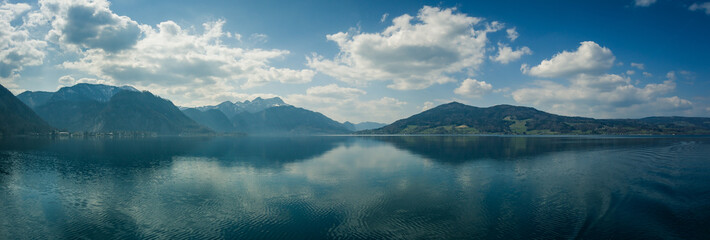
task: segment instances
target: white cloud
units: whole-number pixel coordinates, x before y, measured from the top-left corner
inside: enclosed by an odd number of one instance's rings
[[[12,4],[4,1],[0,3],[0,83],[11,90],[15,90],[18,87],[14,81],[19,75],[25,66],[34,66],[41,65],[45,56],[44,49],[47,45],[45,41],[30,38],[30,33],[28,29],[30,26],[24,21],[18,26],[13,26],[11,22],[19,18],[24,14],[31,9],[30,5],[23,3]]]
[[[257,33],[253,33],[255,34],[251,34],[249,38],[253,43],[259,44],[263,44],[267,42],[268,42],[268,36],[265,34]]]
[[[223,31],[225,21],[221,20],[202,24],[202,32],[191,27],[185,28],[171,21],[166,21],[154,26],[140,24],[125,16],[120,16],[109,10],[109,4],[106,0],[86,1],[72,1],[42,0],[38,11],[28,13],[28,24],[34,26],[48,25],[51,29],[46,36],[47,40],[58,45],[62,49],[72,50],[80,57],[74,61],[65,61],[61,66],[67,69],[76,70],[83,75],[89,74],[94,76],[83,80],[120,85],[132,85],[170,99],[176,104],[187,106],[208,105],[242,96],[240,90],[275,82],[293,84],[310,82],[316,72],[309,69],[295,69],[272,67],[271,61],[282,59],[290,53],[286,50],[233,47],[223,43],[222,39],[235,38],[239,39],[242,35]],[[252,34],[249,41],[266,41],[266,34]],[[39,65],[44,53],[39,51],[31,64]],[[67,78],[61,79],[61,85],[77,81]]]
[[[691,102],[676,96],[668,97],[663,96],[674,91],[676,84],[671,78],[661,83],[655,83],[639,86],[632,84],[630,78],[613,74],[593,75],[581,74],[570,79],[570,84],[566,86],[558,83],[547,81],[540,81],[536,83],[537,87],[518,89],[511,94],[517,103],[529,104],[551,112],[567,115],[577,115],[593,117],[639,117],[653,115],[659,115],[688,110],[693,107]]]
[[[320,112],[333,119],[341,122],[346,121],[357,122],[368,121],[391,122],[400,118],[406,115],[404,107],[407,103],[390,97],[384,97],[372,100],[364,100],[360,98],[367,93],[357,88],[341,87],[335,84],[312,87],[306,90],[306,94],[292,94],[285,97],[284,99],[287,103]]]
[[[696,79],[696,77],[695,73],[685,70],[680,70],[679,72],[684,78],[688,80],[692,80]]]
[[[340,87],[334,83],[329,85],[312,87],[306,90],[306,94],[312,96],[316,97],[331,98],[352,98],[357,96],[366,94],[366,92],[362,90],[354,88]]]
[[[467,79],[462,82],[460,86],[453,91],[457,94],[468,97],[479,98],[488,93],[493,89],[492,85],[483,81],[479,81],[475,79]]]
[[[336,43],[341,51],[334,59],[328,59],[316,54],[308,58],[308,65],[320,72],[334,77],[349,84],[363,85],[370,81],[393,81],[388,87],[401,90],[426,88],[434,84],[440,84],[455,81],[448,74],[475,71],[484,60],[487,42],[487,33],[500,30],[504,25],[497,22],[485,23],[482,19],[455,12],[455,9],[443,9],[425,6],[419,12],[415,18],[406,14],[393,19],[393,24],[381,32],[374,33],[344,32],[328,35],[327,39]]]
[[[672,71],[666,75],[667,80],[661,83],[652,83],[641,85],[639,80],[632,81],[630,77],[635,71],[629,70],[623,75],[603,73],[613,66],[615,57],[609,49],[601,47],[594,42],[583,42],[577,51],[557,53],[551,60],[545,60],[538,66],[531,68],[523,65],[524,72],[535,76],[548,77],[565,77],[569,84],[563,84],[551,81],[537,81],[534,87],[523,88],[513,91],[512,96],[516,102],[534,106],[544,110],[564,115],[574,115],[590,117],[613,118],[643,117],[654,115],[685,114],[692,114],[694,105],[691,101],[674,96],[667,96],[675,90],[676,73]],[[644,64],[630,63],[633,68],[644,69]],[[643,72],[643,75],[649,77],[651,73]]]
[[[46,39],[53,42],[63,43],[65,47],[73,48],[78,50],[83,49],[101,49],[108,52],[116,52],[133,47],[137,42],[141,36],[141,29],[138,23],[125,16],[119,16],[112,12],[109,8],[110,3],[106,0],[84,1],[44,0],[39,2],[40,7],[40,11],[44,16],[44,21],[51,21],[52,28],[47,35]]]
[[[667,79],[675,81],[677,79],[675,71],[671,71],[667,73],[666,76]]]
[[[694,11],[703,11],[704,9],[705,14],[706,14],[710,15],[710,2],[707,2],[703,3],[699,3],[701,4],[695,3],[693,3],[689,8],[689,10]]]
[[[658,0],[635,0],[635,6],[642,7],[647,7],[655,3]]]
[[[101,79],[89,78],[84,78],[76,79],[72,76],[70,75],[61,76],[58,80],[60,87],[63,86],[72,86],[81,83],[106,84],[112,84],[112,82]]]
[[[42,65],[46,49],[56,50],[56,58],[67,58],[60,66],[74,72],[58,80],[60,85],[82,82],[87,82],[120,85],[132,85],[140,89],[151,91],[180,105],[191,106],[214,104],[226,100],[243,97],[241,90],[271,83],[297,84],[310,82],[316,72],[310,69],[292,69],[272,66],[272,61],[284,59],[290,52],[286,50],[233,47],[224,43],[223,39],[242,39],[240,34],[222,31],[225,21],[220,20],[203,24],[201,30],[191,26],[183,27],[171,21],[166,21],[154,26],[141,24],[125,16],[118,15],[111,11],[109,2],[105,0],[40,0],[38,10],[26,4],[10,4],[0,1],[0,82],[12,89],[17,86],[12,82],[26,66]],[[269,38],[262,34],[253,34],[248,39],[253,42],[264,42]],[[36,40],[39,34],[44,35],[45,40]],[[17,19],[23,20],[22,25],[16,26]],[[72,76],[88,76],[77,80]]]
[[[612,67],[616,58],[608,48],[599,46],[596,42],[586,41],[581,43],[580,47],[576,51],[572,52],[564,51],[555,55],[550,60],[543,60],[539,65],[529,68],[525,64],[520,69],[526,74],[539,77],[565,77],[572,76],[583,73],[589,74],[600,73]]]
[[[426,101],[421,108],[421,111],[425,111],[433,108],[434,107],[435,107],[434,103],[429,101]]]
[[[630,65],[633,67],[634,67],[640,70],[644,70],[645,69],[645,65],[642,63],[633,63],[633,61]]]
[[[533,52],[527,47],[522,47],[515,50],[508,46],[502,43],[498,43],[498,53],[494,56],[490,56],[491,60],[504,64],[514,61],[518,60],[524,55],[529,55]]]
[[[497,93],[506,93],[511,91],[511,88],[509,87],[505,87],[503,88],[499,88],[492,91],[492,92]]]
[[[661,98],[657,99],[656,103],[659,103],[661,109],[671,108],[672,109],[687,108],[692,106],[692,102],[688,101],[689,100],[682,99],[676,96],[672,96],[674,97]]]
[[[157,29],[145,26],[145,37],[136,43],[135,47],[116,53],[108,53],[99,49],[88,49],[78,62],[64,62],[64,67],[83,71],[112,81],[116,84],[129,84],[153,91],[162,96],[168,97],[177,104],[190,105],[211,104],[216,96],[235,93],[239,87],[246,88],[263,85],[270,82],[293,83],[302,83],[309,82],[315,74],[312,70],[298,70],[270,67],[269,60],[283,57],[290,52],[283,50],[244,49],[230,47],[220,43],[220,38],[224,34],[221,29],[225,21],[218,21],[205,25],[205,31],[201,34],[191,34],[173,22],[169,21],[158,24]]]
[[[643,77],[652,77],[653,75],[653,74],[646,72],[641,73],[645,76]]]
[[[380,21],[380,22],[384,23],[388,17],[389,15],[389,13],[384,13],[381,18]]]
[[[58,79],[59,84],[63,86],[71,86],[76,84],[76,82],[75,78],[70,75],[66,75],[61,77]]]
[[[510,40],[511,42],[516,40],[519,36],[518,31],[517,33],[515,26],[514,28],[510,28],[506,30],[507,36]]]

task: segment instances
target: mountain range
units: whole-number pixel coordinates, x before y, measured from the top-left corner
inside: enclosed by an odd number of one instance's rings
[[[239,131],[254,134],[344,134],[353,132],[343,124],[333,120],[320,113],[315,112],[301,108],[288,105],[268,108],[255,113],[247,112],[243,112],[236,115],[231,119],[234,125]]]
[[[119,87],[96,84],[87,84],[83,83],[68,87],[64,87],[55,92],[24,92],[16,97],[29,106],[45,121],[57,129],[75,132],[89,132],[93,133],[112,132],[131,132],[152,133],[166,135],[191,134],[208,134],[210,130],[198,124],[193,120],[186,116],[171,102],[156,96],[149,92],[141,92],[132,87],[127,86]]]
[[[319,113],[289,105],[279,98],[258,98],[241,102],[224,102],[214,106],[206,106],[195,108],[185,108],[181,110],[169,101],[156,96],[148,92],[141,92],[130,86],[121,87],[83,83],[68,87],[64,87],[55,92],[37,92],[27,91],[18,95],[17,99],[33,109],[41,119],[60,130],[95,133],[108,132],[146,132],[164,135],[189,134],[205,134],[210,132],[223,133],[274,134],[342,134],[354,132],[346,126]]]
[[[100,102],[108,102],[112,96],[121,91],[133,91],[137,92],[138,90],[130,86],[124,86],[120,87],[97,84],[80,83],[70,87],[62,87],[57,92],[35,91],[26,91],[16,96],[30,108],[35,108],[50,102],[69,101],[77,102],[94,100]]]
[[[710,134],[710,118],[678,117],[653,117],[638,119],[598,119],[579,117],[568,117],[547,113],[533,108],[507,105],[499,105],[486,108],[481,108],[470,106],[456,102],[444,104],[377,129],[368,130],[357,132],[361,134],[515,134],[519,135],[538,134],[678,134]]]
[[[24,92],[16,97],[2,86],[0,91],[0,135],[52,133],[56,129],[63,131],[96,133],[113,132],[152,133],[162,135],[237,133],[277,135],[306,134],[347,134],[355,132],[359,134],[514,134],[518,135],[539,134],[710,134],[710,118],[688,117],[652,117],[637,119],[600,119],[563,116],[552,114],[528,107],[503,105],[481,108],[455,102],[444,104],[388,125],[371,122],[354,123],[348,122],[342,123],[335,121],[320,113],[289,105],[279,98],[257,98],[251,101],[235,102],[226,101],[217,105],[180,109],[171,102],[146,91],[141,92],[130,86],[119,87],[96,84],[78,84],[71,87],[64,87],[55,92]]]
[[[259,112],[271,107],[286,106],[291,106],[283,101],[283,100],[278,97],[265,99],[258,97],[251,101],[247,100],[240,102],[234,102],[226,101],[214,106],[207,106],[197,107],[196,109],[204,112],[205,111],[215,109],[220,111],[225,114],[228,118],[232,118],[236,115],[240,113],[246,112],[253,113]]]
[[[194,108],[184,109],[183,112],[198,123],[208,127],[213,130],[219,132],[239,132],[251,134],[266,134],[270,135],[281,134],[344,134],[356,131],[356,129],[348,127],[347,123],[340,123],[331,119],[320,113],[301,108],[295,107],[286,103],[281,99],[277,97],[271,98],[265,98],[258,97],[251,101],[235,102],[226,101],[214,106],[206,106]]]

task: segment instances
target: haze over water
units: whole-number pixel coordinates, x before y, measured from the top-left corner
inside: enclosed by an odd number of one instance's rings
[[[673,238],[698,239],[710,236],[710,173],[710,137],[511,137],[489,136],[412,136],[407,137],[270,137],[105,139],[67,139],[61,140],[14,138],[0,140],[0,239],[45,238],[125,238],[257,238],[280,239],[348,238],[489,238],[516,239],[545,238]]]

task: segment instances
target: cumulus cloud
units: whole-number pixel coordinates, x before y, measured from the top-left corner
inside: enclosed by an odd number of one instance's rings
[[[626,75],[603,73],[613,66],[615,57],[609,49],[601,47],[593,42],[583,42],[577,51],[573,52],[564,51],[555,55],[552,59],[543,61],[540,65],[526,70],[528,74],[541,77],[564,77],[570,83],[562,84],[557,82],[541,80],[536,82],[534,87],[521,88],[512,92],[512,97],[516,102],[531,105],[552,112],[565,115],[575,115],[591,117],[641,117],[653,115],[681,114],[691,112],[694,103],[676,96],[669,96],[676,88],[676,74],[672,71],[668,73],[664,82],[641,85],[639,80],[632,81],[630,76],[634,74],[633,70],[626,71]],[[643,70],[645,65],[631,62],[631,66]],[[643,72],[643,76],[650,76],[648,72]]]
[[[338,121],[353,121],[357,122],[368,121],[391,122],[406,115],[404,107],[407,103],[390,97],[383,97],[378,99],[368,100],[361,99],[361,96],[366,95],[366,92],[360,89],[347,87],[342,87],[335,84],[311,87],[306,90],[306,94],[290,94],[283,99],[290,104],[320,112]]]
[[[243,97],[244,93],[238,93],[245,89],[272,83],[298,84],[310,82],[316,72],[310,69],[297,69],[274,67],[271,61],[284,59],[290,51],[277,49],[241,48],[225,44],[223,40],[240,40],[242,35],[223,31],[225,20],[203,23],[202,28],[184,27],[168,20],[155,26],[141,24],[125,16],[121,16],[111,11],[109,2],[105,0],[39,0],[37,10],[25,3],[11,4],[0,1],[0,81],[11,89],[15,86],[12,82],[26,66],[42,65],[46,50],[56,49],[58,58],[67,58],[60,66],[76,72],[58,79],[58,84],[65,85],[81,82],[87,82],[120,85],[132,85],[140,89],[148,90],[167,98],[180,105],[191,106],[214,104],[218,102]],[[262,34],[252,34],[248,40],[252,42],[264,42],[269,38]],[[87,76],[76,80],[72,75]],[[38,35],[43,35],[44,40],[37,40]],[[19,27],[16,20],[23,20]]]
[[[635,6],[640,7],[647,7],[655,3],[658,0],[635,0]]]
[[[77,60],[64,62],[61,66],[67,69],[76,70],[83,75],[89,74],[93,77],[82,80],[119,85],[132,85],[171,99],[177,104],[188,106],[213,104],[219,101],[230,100],[241,96],[240,90],[264,85],[271,82],[294,84],[310,82],[316,72],[309,69],[278,68],[271,65],[271,61],[282,59],[290,53],[286,50],[233,47],[222,42],[224,39],[233,38],[239,39],[242,35],[223,31],[224,20],[204,23],[201,31],[191,27],[185,28],[172,21],[166,21],[154,26],[141,24],[125,16],[120,16],[112,12],[106,0],[78,0],[74,1],[42,0],[39,3],[40,9],[27,14],[28,24],[34,26],[50,26],[45,39],[63,49],[73,50],[78,56]],[[16,48],[17,44],[2,44],[10,47],[10,52],[14,49],[23,49],[23,60],[22,64],[8,63],[15,67],[2,67],[2,71],[14,73],[20,70],[22,65],[40,65],[44,53],[40,51],[31,52],[27,46]],[[262,42],[267,41],[267,36],[262,34],[251,34],[249,41]],[[27,40],[25,45],[33,45],[35,49],[44,47],[44,42]],[[78,81],[67,77],[60,80],[60,85]],[[4,57],[5,61],[16,58]],[[9,13],[1,17],[12,17]],[[11,22],[3,20],[1,24],[7,23]]]
[[[334,59],[328,59],[316,54],[308,58],[308,66],[318,71],[350,84],[362,85],[370,81],[393,81],[388,87],[401,90],[422,89],[432,85],[456,81],[448,75],[455,73],[476,71],[485,58],[487,40],[487,33],[502,30],[503,24],[496,22],[486,23],[483,19],[456,13],[455,9],[445,9],[424,6],[415,17],[406,14],[392,19],[392,25],[383,31],[374,33],[342,32],[328,35],[327,39],[336,43],[341,51]]]
[[[484,81],[479,81],[475,79],[465,79],[458,88],[454,89],[454,93],[464,96],[468,97],[479,98],[488,93],[493,89],[492,85]]]
[[[518,60],[524,55],[529,55],[533,53],[528,47],[524,47],[518,48],[514,50],[510,47],[502,43],[498,43],[498,53],[494,56],[490,56],[490,59],[494,61],[499,63],[506,64],[510,62]]]
[[[30,36],[26,22],[23,21],[18,27],[10,23],[25,14],[31,9],[30,5],[23,3],[14,3],[0,2],[0,82],[8,88],[12,89],[17,87],[14,81],[25,66],[34,66],[41,65],[45,56],[44,48],[48,45],[45,41],[33,39]]]
[[[514,28],[510,28],[506,30],[507,36],[510,40],[511,42],[516,40],[519,36],[518,31],[517,33],[515,26]]]
[[[543,60],[539,65],[529,68],[525,64],[521,68],[522,72],[532,76],[543,77],[567,77],[583,73],[600,73],[611,68],[615,62],[615,57],[609,49],[601,46],[594,42],[590,41],[586,41],[581,43],[580,47],[576,51],[572,52],[564,51],[555,55],[550,60]]]
[[[125,16],[120,16],[112,12],[109,8],[109,2],[104,0],[84,1],[44,0],[39,2],[40,6],[40,11],[44,16],[44,20],[51,21],[52,28],[45,38],[50,41],[64,43],[66,47],[72,47],[76,49],[101,49],[108,52],[116,52],[133,47],[139,39],[141,34],[141,29],[138,23]]]
[[[535,87],[518,89],[512,93],[514,100],[520,103],[528,104],[560,114],[599,117],[639,117],[651,114],[665,114],[669,112],[688,110],[692,107],[692,103],[686,99],[681,99],[676,96],[666,97],[664,95],[672,92],[676,85],[672,78],[660,83],[653,83],[643,86],[633,85],[630,78],[614,74],[593,75],[581,74],[569,80],[571,84],[565,85],[549,81],[538,81]]]
[[[201,34],[193,34],[171,21],[158,24],[157,29],[145,27],[145,37],[138,41],[133,48],[115,53],[107,53],[98,49],[88,49],[80,60],[73,62],[64,62],[64,67],[83,71],[113,81],[117,84],[128,84],[135,85],[170,96],[177,103],[190,105],[194,98],[208,101],[219,93],[228,94],[238,91],[238,87],[247,88],[263,85],[270,82],[293,83],[305,83],[310,81],[315,73],[311,70],[297,70],[285,68],[276,68],[269,65],[271,59],[282,58],[290,52],[283,50],[246,49],[230,47],[222,44],[219,40],[225,33],[221,30],[225,21],[212,22],[204,25],[205,31]],[[192,104],[210,104],[206,102]]]
[[[690,11],[703,11],[706,13],[704,14],[710,15],[710,2],[706,2],[704,3],[693,3],[689,8]]]

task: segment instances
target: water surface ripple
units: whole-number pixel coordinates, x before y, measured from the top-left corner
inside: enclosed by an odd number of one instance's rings
[[[0,139],[0,239],[167,239],[216,239],[235,238],[258,239],[478,239],[707,239],[710,235],[710,148],[710,137],[575,137],[437,136],[347,137],[325,136],[318,137],[159,138],[133,139],[55,139],[11,138]]]

